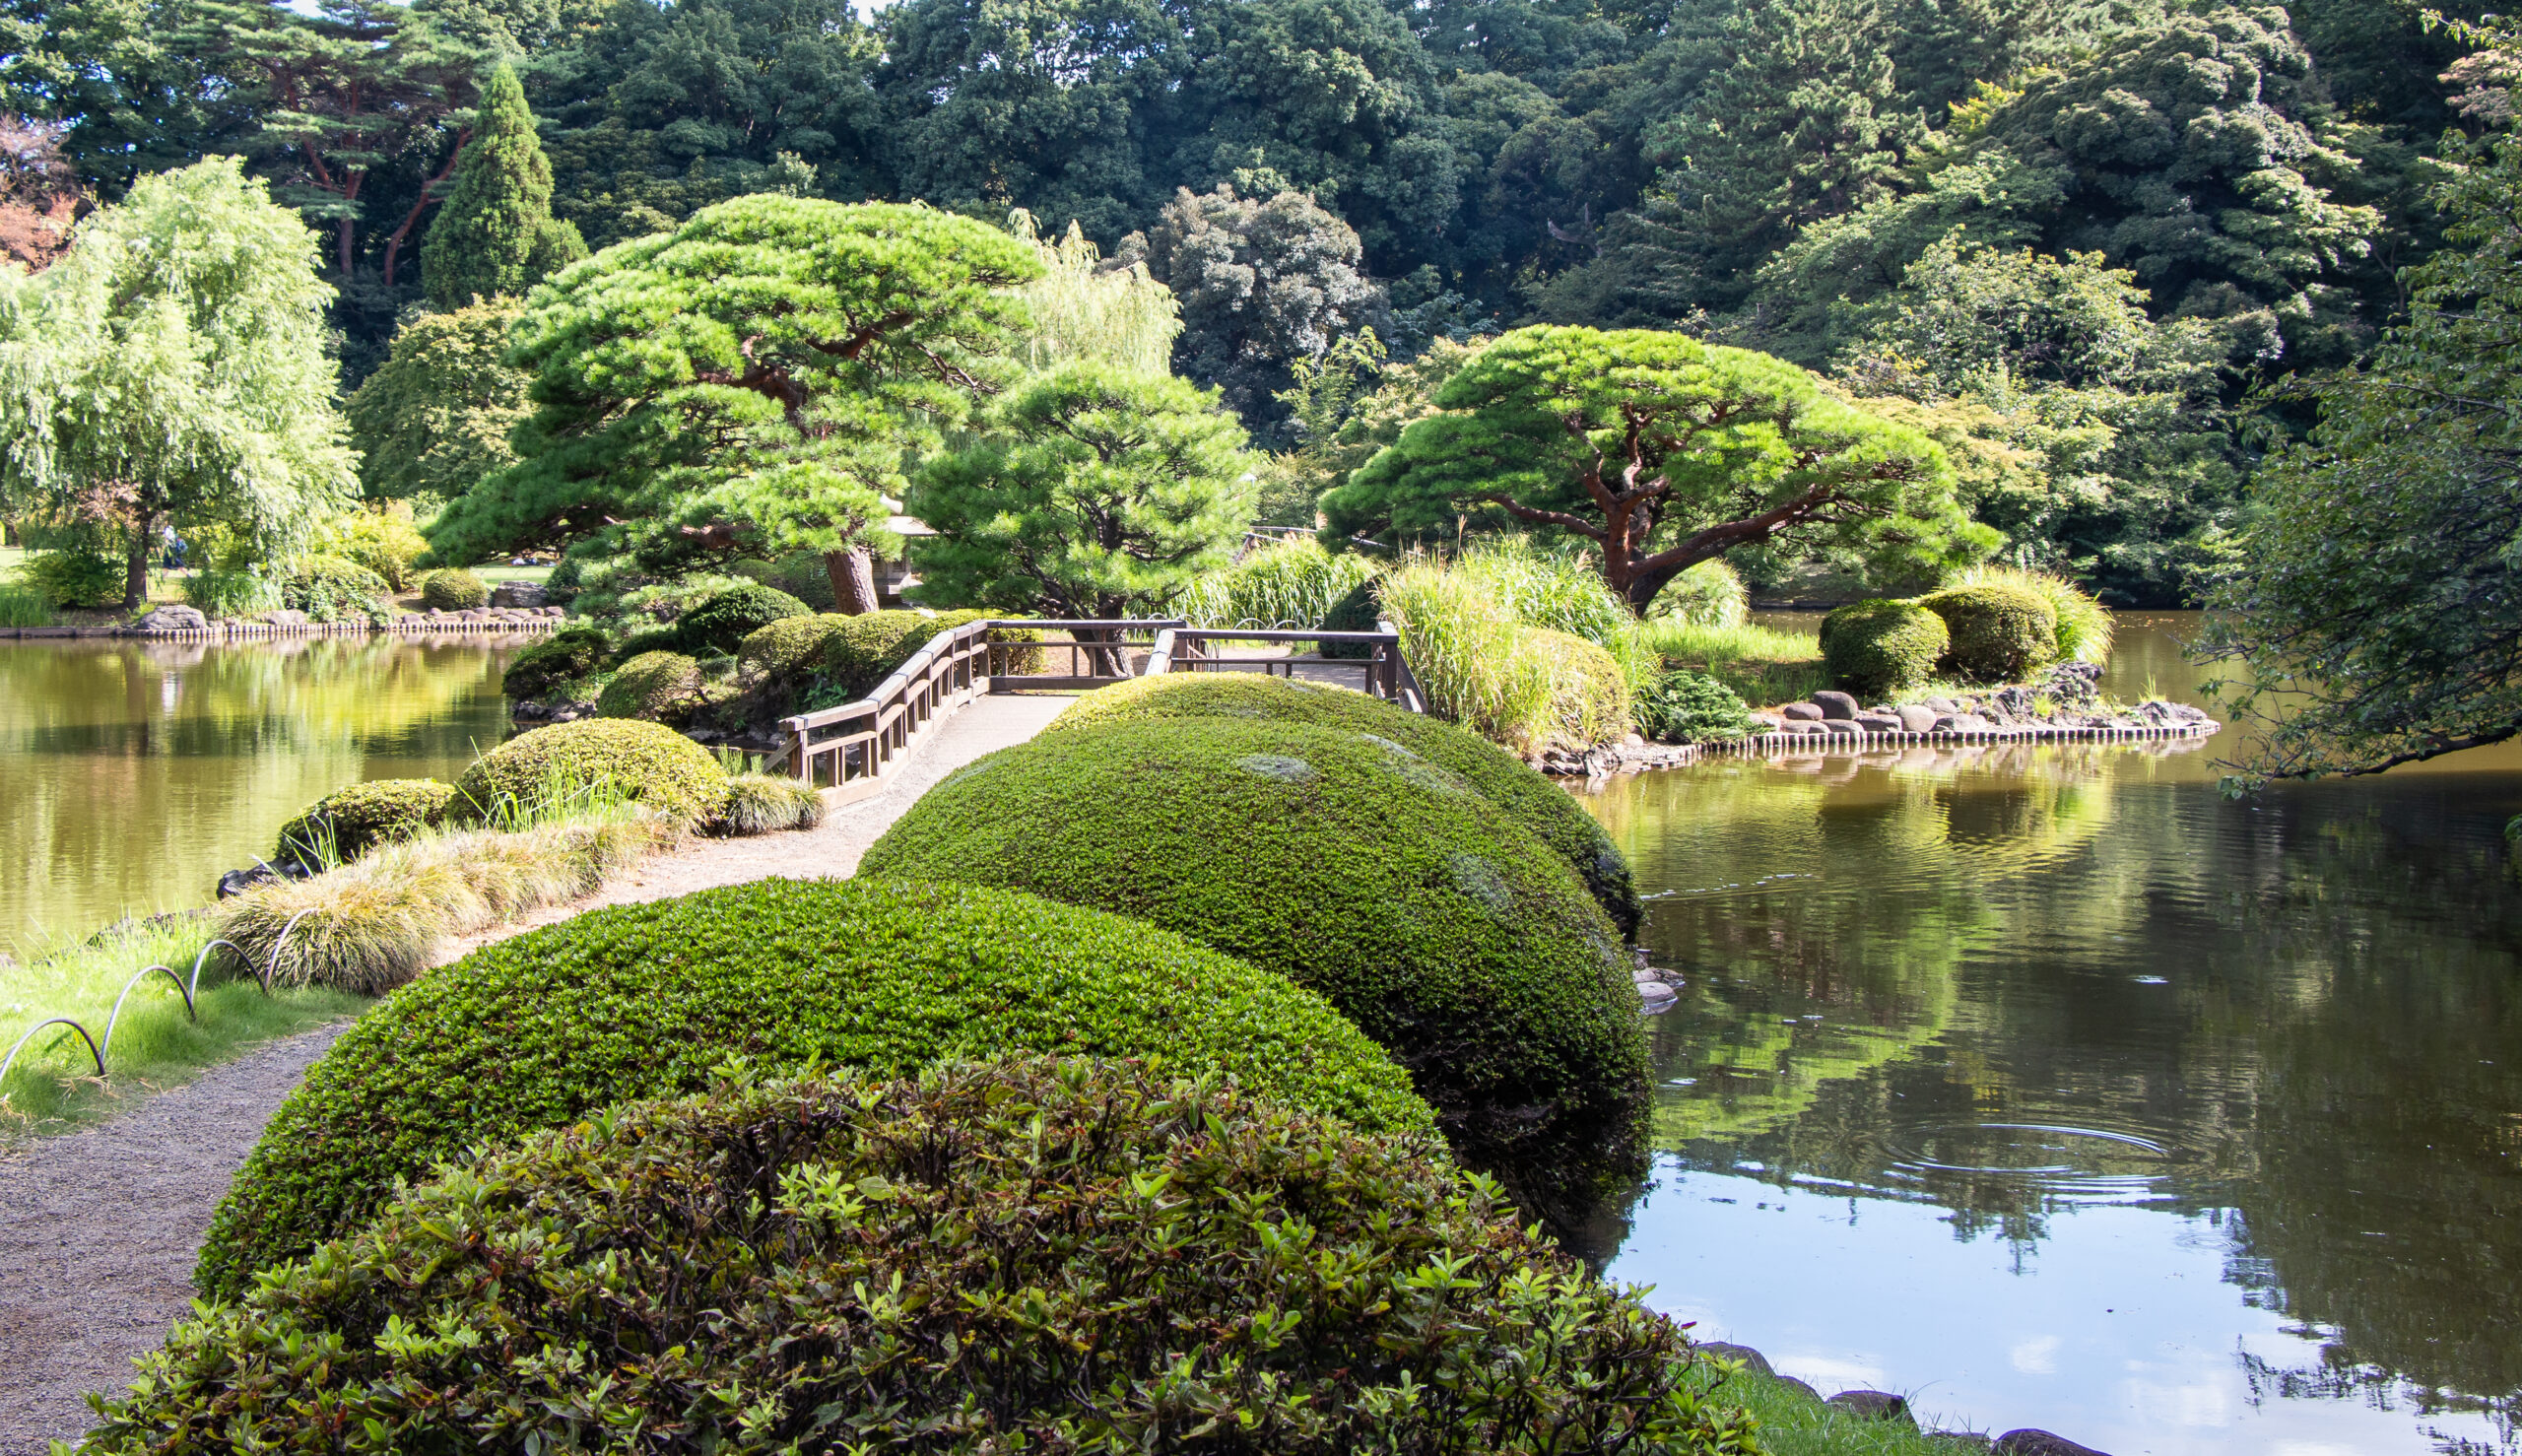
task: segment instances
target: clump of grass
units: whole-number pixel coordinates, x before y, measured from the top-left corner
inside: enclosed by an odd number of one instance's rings
[[[108,1082],[99,1083],[84,1041],[65,1027],[38,1033],[0,1085],[0,1140],[71,1130],[122,1110],[135,1095],[187,1079],[201,1069],[232,1060],[251,1045],[353,1014],[363,999],[329,989],[277,988],[269,998],[232,957],[218,952],[204,964],[198,992],[198,1022],[186,1016],[180,992],[164,976],[151,975],[130,993],[108,1048]],[[87,941],[0,967],[0,1053],[37,1023],[54,1016],[74,1017],[101,1040],[115,1000],[134,973],[152,964],[166,964],[186,980],[214,930],[206,915],[133,921]]]
[[[1672,618],[1692,625],[1711,627],[1734,627],[1749,621],[1749,590],[1738,572],[1721,558],[1700,562],[1672,580],[1647,608],[1649,619]]]
[[[1956,587],[1984,586],[2011,586],[2031,592],[2049,602],[2056,618],[2055,637],[2059,660],[2096,664],[2106,663],[2112,647],[2116,624],[2105,607],[2072,580],[2051,572],[1989,564],[1972,567],[1952,583]]]
[[[43,594],[28,584],[17,581],[0,581],[0,628],[15,629],[49,627],[54,623],[52,606]]]
[[[821,823],[824,812],[822,797],[812,785],[793,776],[759,773],[738,773],[729,777],[727,802],[708,823],[714,832],[733,835],[753,835],[780,830],[809,829]]]
[[[1719,1377],[1709,1362],[1701,1361],[1686,1378],[1692,1385],[1725,1405],[1740,1407],[1756,1418],[1759,1449],[1768,1456],[1973,1456],[1987,1449],[1986,1438],[1930,1434],[1906,1423],[1863,1416],[1821,1401],[1782,1381],[1742,1369]]]
[[[1830,686],[1818,635],[1777,629],[1748,623],[1726,627],[1699,625],[1672,618],[1648,620],[1641,632],[1645,645],[1667,664],[1709,675],[1754,705],[1796,701]]]
[[[1387,575],[1380,598],[1402,637],[1405,656],[1436,713],[1517,752],[1535,753],[1547,745],[1555,723],[1553,667],[1542,654],[1521,649],[1526,626],[1480,582],[1435,563],[1421,563]]]
[[[1311,537],[1296,537],[1250,554],[1228,568],[1202,576],[1175,605],[1176,613],[1199,628],[1218,629],[1239,628],[1261,630],[1294,630],[1322,627],[1328,614],[1346,596],[1377,573],[1378,563],[1355,554],[1332,555]]]

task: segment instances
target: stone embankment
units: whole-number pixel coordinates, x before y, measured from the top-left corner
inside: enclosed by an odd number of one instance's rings
[[[1849,1390],[1825,1398],[1808,1382],[1778,1374],[1759,1351],[1744,1345],[1708,1342],[1696,1345],[1699,1352],[1740,1364],[1754,1374],[1773,1380],[1813,1400],[1859,1419],[1881,1421],[1921,1429],[1904,1397],[1889,1392],[1863,1389]],[[2100,1452],[2042,1429],[2025,1427],[2006,1431],[1993,1437],[1977,1432],[1926,1429],[1925,1434],[1985,1449],[1995,1456],[2106,1456]]]

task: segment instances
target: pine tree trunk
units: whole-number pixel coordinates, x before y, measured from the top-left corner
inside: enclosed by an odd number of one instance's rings
[[[835,595],[837,612],[844,615],[860,615],[878,610],[879,600],[871,559],[862,547],[843,551],[825,553],[824,560]]]

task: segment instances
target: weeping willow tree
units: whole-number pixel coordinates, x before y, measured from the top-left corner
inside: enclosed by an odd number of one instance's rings
[[[1143,263],[1119,265],[1104,261],[1097,246],[1084,237],[1075,221],[1056,242],[1043,240],[1029,212],[1018,208],[1010,214],[1011,232],[1037,250],[1045,273],[1015,292],[1030,308],[1034,327],[1024,349],[1025,362],[1033,371],[1046,371],[1073,362],[1102,363],[1139,374],[1168,373],[1173,342],[1182,329],[1179,306],[1168,287],[1152,279]]]

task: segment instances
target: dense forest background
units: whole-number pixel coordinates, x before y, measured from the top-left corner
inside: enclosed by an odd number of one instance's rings
[[[340,0],[313,14],[238,0],[16,0],[0,12],[0,108],[53,124],[55,165],[104,202],[148,172],[239,152],[327,236],[344,390],[375,370],[423,292],[421,246],[494,60],[514,61],[553,165],[553,213],[599,249],[744,193],[924,201],[1003,226],[1018,207],[1168,283],[1182,307],[1176,370],[1222,392],[1260,440],[1317,469],[1285,508],[1298,524],[1338,474],[1337,430],[1374,432],[1375,387],[1424,399],[1451,345],[1533,321],[1675,329],[1782,355],[1937,435],[1958,463],[1971,507],[2024,563],[2073,571],[2121,604],[2189,600],[2225,559],[2257,452],[2310,421],[2270,386],[2356,361],[2403,311],[2398,276],[2441,241],[2428,198],[2459,132],[2499,123],[2503,82],[2410,5],[2325,0],[2286,8],[2024,0],[903,0],[863,19],[843,0],[417,0],[409,6]]]

